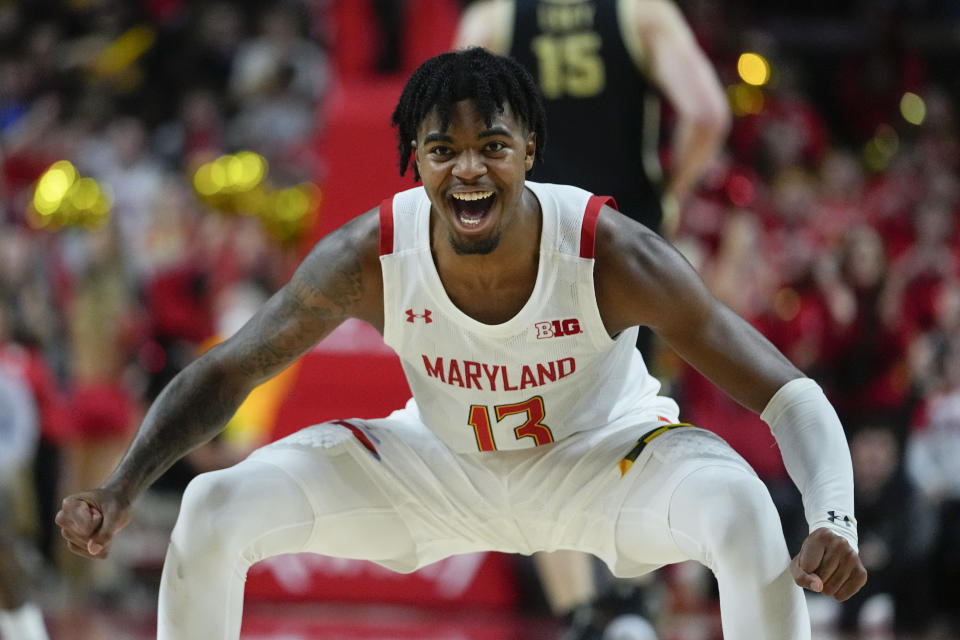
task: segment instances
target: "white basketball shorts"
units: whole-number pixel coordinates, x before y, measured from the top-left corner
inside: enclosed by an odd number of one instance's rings
[[[422,423],[414,405],[382,419],[338,421],[314,425],[255,451],[249,458],[284,470],[297,482],[317,515],[314,535],[302,551],[371,560],[398,572],[409,572],[453,554],[487,551],[527,554],[560,549],[580,550],[600,557],[617,576],[636,576],[666,564],[689,559],[675,544],[669,528],[671,494],[682,479],[698,468],[714,465],[732,465],[754,474],[745,461],[723,440],[711,432],[694,427],[663,429],[663,423],[617,424],[585,432],[548,445],[521,450],[455,454]],[[332,544],[333,527],[343,529]],[[637,444],[643,434],[648,442]]]

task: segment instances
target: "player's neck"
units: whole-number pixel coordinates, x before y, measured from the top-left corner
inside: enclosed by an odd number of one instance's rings
[[[526,191],[518,209],[508,219],[501,232],[499,243],[490,253],[466,254],[457,252],[452,243],[445,239],[433,242],[433,258],[443,283],[455,282],[461,285],[487,289],[502,286],[517,286],[518,280],[535,282],[539,255],[542,224],[542,217],[539,204],[532,192]]]
[[[540,238],[543,223],[536,197],[532,198],[533,208],[517,212],[506,226],[496,249],[485,255],[458,255],[448,242],[435,243],[434,260],[440,279],[451,302],[467,315],[480,322],[493,325],[505,322],[516,315],[526,304],[535,287],[538,275]]]

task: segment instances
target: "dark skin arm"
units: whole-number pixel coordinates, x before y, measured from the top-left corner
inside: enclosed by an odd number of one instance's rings
[[[599,219],[596,246],[597,256],[595,280],[601,315],[610,334],[614,335],[632,326],[643,325],[650,327],[679,355],[740,404],[758,413],[762,411],[777,390],[787,382],[803,375],[765,338],[738,315],[716,299],[690,264],[670,245],[650,230],[609,208],[605,208]]]
[[[610,336],[636,325],[648,325],[680,356],[741,405],[760,414],[779,389],[789,381],[804,376],[778,350],[746,321],[714,297],[692,266],[664,240],[641,225],[609,208],[604,208],[597,227],[595,281],[600,312]],[[824,528],[814,531],[806,538],[799,553],[791,562],[791,570],[797,585],[844,600],[856,593],[866,582],[866,572],[857,554],[844,538]]]
[[[129,508],[133,501],[174,463],[195,448],[213,439],[224,427],[246,397],[258,385],[279,373],[350,317],[362,319],[382,331],[383,318],[381,273],[378,256],[378,209],[357,218],[322,239],[306,257],[288,283],[270,299],[258,313],[233,336],[194,361],[171,381],[148,411],[130,447],[108,480],[100,488],[66,497],[56,518],[71,551],[87,557],[106,557],[111,538],[130,521]]]

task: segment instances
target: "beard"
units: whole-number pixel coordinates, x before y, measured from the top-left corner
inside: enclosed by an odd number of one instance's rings
[[[491,253],[498,247],[501,237],[501,232],[498,228],[493,234],[486,238],[470,241],[466,241],[451,234],[449,240],[452,248],[457,255],[485,255]]]

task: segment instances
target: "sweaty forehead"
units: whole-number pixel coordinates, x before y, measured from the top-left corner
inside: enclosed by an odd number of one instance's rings
[[[438,134],[478,136],[491,129],[506,130],[516,135],[521,135],[525,133],[525,129],[523,125],[515,115],[508,102],[503,103],[502,110],[493,112],[490,122],[486,122],[480,110],[471,98],[454,103],[451,108],[448,122],[444,123],[441,118],[439,111],[436,107],[429,111],[418,127],[418,140],[423,140],[427,135]]]

